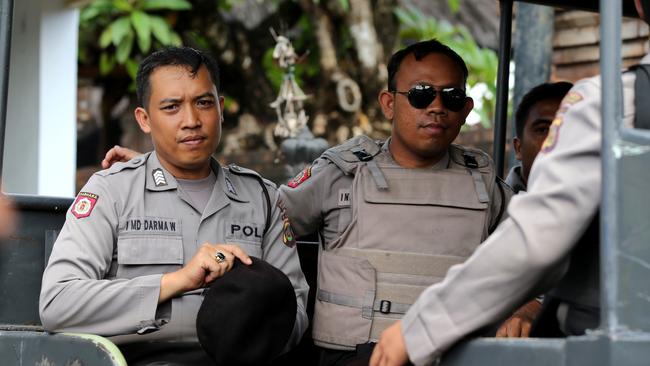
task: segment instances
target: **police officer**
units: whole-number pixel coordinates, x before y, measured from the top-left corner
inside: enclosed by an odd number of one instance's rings
[[[548,134],[549,128],[560,105],[561,100],[568,92],[573,85],[568,82],[556,82],[554,83],[544,83],[536,86],[523,96],[515,114],[515,125],[516,135],[513,140],[513,146],[516,157],[522,164],[512,167],[505,181],[515,192],[526,191],[526,187],[530,170],[535,159],[542,146],[543,142]]]
[[[568,82],[557,82],[553,83],[544,83],[536,86],[526,93],[522,99],[515,113],[515,123],[516,135],[513,140],[513,146],[516,157],[520,164],[512,167],[505,181],[516,193],[525,192],[531,167],[542,146],[562,99],[568,92],[573,85]],[[543,295],[530,301],[515,312],[497,331],[496,337],[528,337],[534,320],[540,312]]]
[[[275,186],[252,171],[234,166],[222,167],[211,156],[220,141],[223,99],[218,93],[218,71],[216,63],[205,53],[189,48],[169,48],[152,54],[143,61],[137,73],[137,93],[140,107],[135,110],[135,116],[141,129],[152,137],[154,151],[95,174],[82,189],[68,212],[65,224],[55,244],[44,275],[40,299],[40,316],[47,331],[87,332],[109,337],[119,345],[130,364],[148,364],[199,365],[212,363],[198,345],[196,331],[196,316],[203,299],[204,289],[232,268],[235,259],[250,265],[249,255],[259,257],[283,271],[292,282],[297,302],[294,327],[287,348],[297,343],[307,326],[305,304],[308,288],[300,266],[287,216],[278,204],[278,193]]]
[[[457,341],[483,326],[499,319],[532,295],[553,285],[557,286],[549,294],[556,302],[554,316],[562,333],[566,335],[578,335],[599,324],[599,300],[598,243],[580,237],[598,230],[597,212],[601,196],[601,79],[597,76],[579,81],[564,98],[546,139],[532,168],[527,194],[514,196],[508,209],[509,217],[464,264],[452,268],[442,282],[428,288],[402,319],[386,330],[375,348],[371,361],[372,366],[403,365],[409,360],[418,366],[430,364]],[[634,95],[635,73],[629,72],[622,75],[624,112],[623,122],[628,128],[634,125],[635,100]],[[635,0],[641,18],[650,13],[650,0]],[[640,64],[650,64],[650,55],[645,55]],[[567,270],[567,259],[571,261]]]
[[[318,268],[318,285],[313,323],[313,340],[322,349],[320,365],[345,364],[372,349],[367,344],[376,340],[386,327],[404,314],[423,289],[441,279],[451,265],[463,262],[498,223],[506,206],[510,193],[505,184],[497,179],[489,156],[480,151],[452,144],[473,106],[473,100],[466,95],[465,88],[468,71],[464,62],[458,54],[435,39],[411,45],[393,54],[388,65],[388,89],[381,92],[378,99],[385,117],[392,122],[392,136],[385,142],[376,142],[365,136],[359,136],[327,151],[310,166],[280,189],[282,202],[286,207],[296,234],[300,236],[318,231],[322,239]]]

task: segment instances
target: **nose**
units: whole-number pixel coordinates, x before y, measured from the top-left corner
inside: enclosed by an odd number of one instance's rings
[[[183,123],[182,127],[185,128],[192,129],[200,127],[202,123],[201,124],[200,113],[195,107],[191,106],[185,110],[188,112],[184,114],[183,119]]]
[[[426,112],[430,114],[435,114],[435,115],[439,114],[443,115],[447,113],[447,110],[444,105],[442,101],[442,98],[439,91],[438,90],[434,99],[426,108]]]

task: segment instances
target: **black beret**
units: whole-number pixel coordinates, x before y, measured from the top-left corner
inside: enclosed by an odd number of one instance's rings
[[[246,265],[237,260],[232,269],[214,282],[206,294],[197,316],[196,326],[198,338],[202,347],[218,366],[263,365],[270,363],[279,356],[287,344],[293,330],[297,308],[296,296],[291,282],[283,272],[262,260],[252,256],[253,264]]]

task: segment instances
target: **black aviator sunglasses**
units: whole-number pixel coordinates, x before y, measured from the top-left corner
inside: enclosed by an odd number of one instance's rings
[[[394,93],[401,94],[407,96],[410,105],[418,109],[423,109],[430,105],[435,99],[439,92],[441,96],[443,105],[451,111],[456,112],[460,111],[465,105],[467,97],[465,91],[459,88],[453,87],[443,88],[438,91],[432,86],[428,85],[417,85],[407,91],[391,91]]]

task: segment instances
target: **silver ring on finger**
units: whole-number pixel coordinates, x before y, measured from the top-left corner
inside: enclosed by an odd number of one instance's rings
[[[221,263],[227,260],[225,254],[219,251],[217,251],[214,256],[217,263]]]

